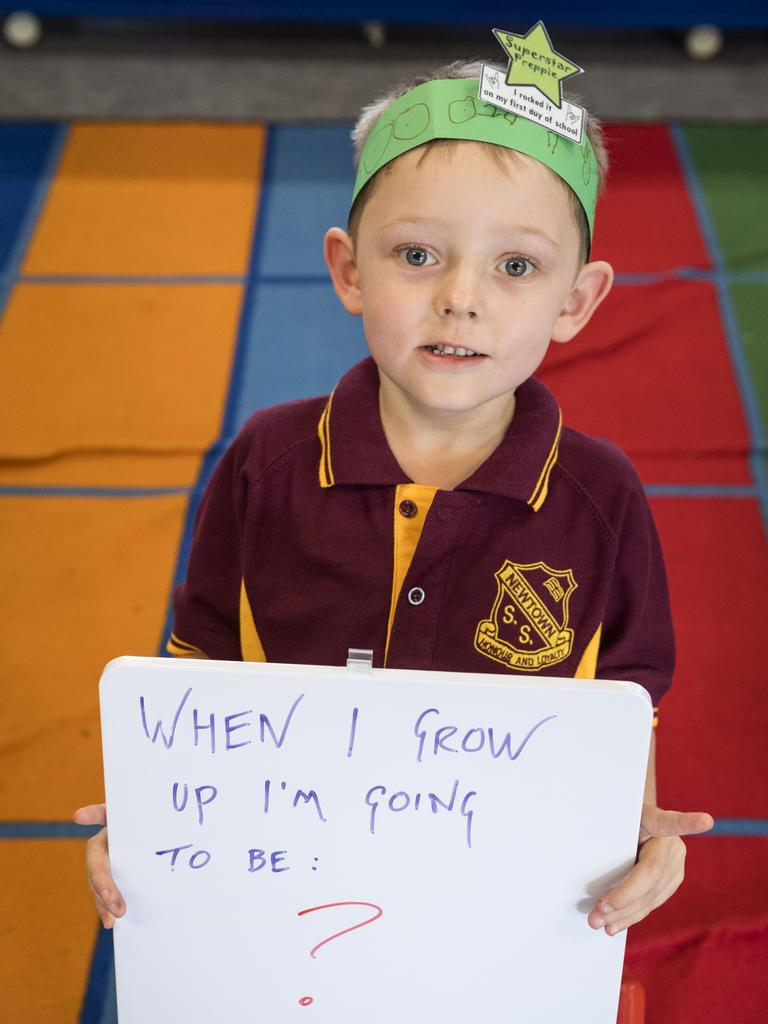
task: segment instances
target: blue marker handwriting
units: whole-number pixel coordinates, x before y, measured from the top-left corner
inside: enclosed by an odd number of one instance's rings
[[[413,793],[403,790],[391,792],[383,784],[372,786],[365,795],[365,804],[370,808],[369,827],[371,834],[375,834],[379,812],[390,812],[396,815],[404,812],[417,813],[421,811],[429,811],[436,815],[442,811],[450,813],[456,808],[461,817],[465,819],[465,838],[467,847],[472,848],[472,828],[474,813],[469,804],[477,794],[475,790],[468,790],[459,798],[459,780],[455,780],[449,792],[441,796],[434,792],[417,792]]]
[[[251,708],[221,717],[214,712],[202,713],[198,707],[191,706],[191,713],[182,717],[192,692],[191,686],[178,702],[169,725],[163,718],[158,718],[150,725],[145,697],[139,696],[139,707],[142,729],[147,739],[154,745],[160,739],[165,749],[170,750],[177,741],[177,733],[191,741],[194,747],[209,748],[210,752],[229,751],[248,746],[255,741],[263,744],[269,741],[279,750],[283,747],[295,712],[304,696],[303,692],[295,698],[279,724],[275,725],[270,717],[264,712],[256,714]]]
[[[211,854],[208,850],[199,849],[190,854],[185,854],[179,863],[184,864],[194,870],[204,868],[211,860]],[[166,849],[155,851],[156,856],[165,856],[170,855],[169,870],[174,871],[179,861],[180,852],[192,849],[193,845],[192,843]]]
[[[207,785],[195,787],[194,792],[195,805],[197,812],[198,824],[202,825],[204,820],[203,808],[212,802],[218,794],[217,786]],[[189,787],[187,783],[182,784],[174,781],[172,788],[172,805],[175,811],[182,812],[187,806],[189,795]]]
[[[211,851],[203,849],[195,849],[193,843],[187,843],[165,849],[155,850],[155,856],[165,858],[164,863],[172,873],[178,868],[196,871],[208,866],[215,857]],[[244,865],[250,875],[264,871],[265,875],[274,874],[282,874],[290,870],[291,865],[288,861],[288,850],[271,850],[255,847],[247,850]],[[313,856],[309,865],[311,871],[318,872],[319,860],[318,856]],[[306,854],[296,859],[301,861],[302,865],[306,865]]]
[[[509,731],[500,735],[492,726],[463,729],[455,725],[437,725],[441,711],[435,707],[423,710],[417,718],[413,730],[418,742],[416,761],[421,762],[425,754],[436,757],[442,752],[475,754],[487,748],[488,752],[493,759],[499,759],[506,753],[507,758],[512,761],[517,760],[536,731],[547,722],[558,716],[550,715],[538,720],[515,744]]]
[[[248,851],[249,860],[248,873],[255,873],[262,870],[269,864],[271,873],[278,874],[289,870],[289,866],[286,862],[287,854],[287,850],[281,850],[269,852],[262,849],[253,848]]]
[[[279,802],[286,802],[280,799],[281,794],[285,794],[290,806],[294,808],[300,805],[313,808],[319,820],[323,823],[327,820],[322,810],[319,797],[315,789],[290,788],[284,779],[273,787],[273,781],[265,778],[263,790],[263,814],[269,814],[277,796]]]
[[[225,714],[210,704],[202,709],[191,685],[158,715],[143,694],[138,699],[141,742],[161,751],[201,751],[217,755],[262,744],[276,751],[288,745],[292,725],[305,695],[289,692],[270,712],[249,708]],[[415,814],[421,822],[448,817],[458,825],[456,836],[461,845],[471,849],[478,792],[455,778],[436,783],[390,784],[386,768],[366,790],[367,782],[342,804],[348,809],[364,806],[369,834],[376,835],[393,827],[393,821],[410,819]],[[492,725],[453,722],[437,707],[427,707],[402,723],[406,731],[400,736],[410,745],[415,737],[415,761],[419,763],[459,755],[479,755],[499,764],[518,761],[541,728],[558,717],[552,714],[522,723],[516,731]],[[325,825],[343,809],[333,791],[309,783],[306,777],[291,782],[278,776],[249,778],[250,799],[246,798],[247,814],[270,817],[271,831],[297,814],[303,822]],[[215,823],[228,801],[222,802],[220,779],[215,785],[206,768],[207,778],[168,779],[171,810],[200,827]],[[173,871],[178,866],[197,871],[211,863],[212,852],[190,843],[153,851]],[[255,846],[247,852],[249,873],[280,874],[289,870],[285,850],[268,851]],[[336,747],[339,757],[353,758],[367,732],[361,729],[361,709],[354,705],[343,733],[343,744]]]

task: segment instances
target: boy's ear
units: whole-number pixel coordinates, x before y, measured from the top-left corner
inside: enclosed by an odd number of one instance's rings
[[[335,291],[346,311],[352,315],[362,315],[362,308],[354,246],[354,241],[348,233],[337,227],[327,230],[324,240],[324,257]]]
[[[552,336],[552,340],[559,342],[568,342],[586,325],[597,308],[609,292],[614,278],[613,268],[606,261],[595,261],[583,265],[579,272],[561,312],[554,325]]]

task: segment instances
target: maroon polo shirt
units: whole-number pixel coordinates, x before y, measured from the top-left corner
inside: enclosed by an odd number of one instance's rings
[[[670,684],[674,647],[663,559],[643,488],[631,464],[616,447],[562,427],[557,401],[541,383],[532,378],[518,388],[515,415],[501,444],[470,478],[451,491],[416,485],[403,473],[387,444],[379,414],[377,369],[369,358],[349,370],[330,397],[293,402],[254,413],[222,459],[202,501],[196,521],[187,578],[175,594],[175,626],[168,650],[179,655],[201,652],[215,659],[344,665],[349,647],[373,649],[375,666],[631,680],[648,688],[655,705]]]

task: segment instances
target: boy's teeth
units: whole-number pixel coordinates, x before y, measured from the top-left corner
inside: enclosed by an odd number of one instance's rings
[[[431,347],[432,353],[440,355],[473,356],[478,354],[474,351],[460,346],[455,348],[449,345],[444,345],[442,343]]]

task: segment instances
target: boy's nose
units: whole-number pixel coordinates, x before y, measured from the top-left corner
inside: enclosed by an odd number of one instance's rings
[[[475,319],[481,314],[481,298],[477,282],[472,273],[457,271],[444,278],[436,294],[436,310],[442,318],[453,317]]]
[[[444,317],[453,316],[466,317],[470,319],[476,318],[478,314],[475,310],[471,308],[469,303],[463,304],[459,302],[453,302],[443,307],[441,312]]]

